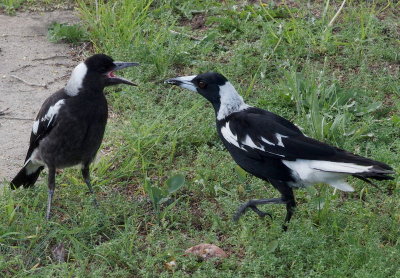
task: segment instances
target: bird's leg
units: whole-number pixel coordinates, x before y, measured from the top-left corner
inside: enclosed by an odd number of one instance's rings
[[[91,183],[90,178],[89,164],[85,164],[81,171],[82,173],[83,178],[89,190],[89,191],[93,197],[93,202],[96,207],[98,206],[98,203],[94,194]]]
[[[268,204],[286,204],[286,200],[282,198],[273,198],[269,199],[266,199],[250,200],[247,202],[240,206],[233,218],[234,221],[238,221],[238,220],[245,212],[249,207],[251,209],[261,217],[268,215],[271,217],[272,216],[268,213],[260,211],[257,207],[257,205]]]
[[[282,228],[285,232],[287,229],[287,223],[289,223],[292,216],[294,212],[296,205],[293,190],[286,182],[277,180],[270,180],[271,184],[282,194],[282,198],[285,202],[287,211],[284,223],[283,223]]]
[[[282,224],[282,228],[285,232],[287,229],[287,225],[285,224],[289,223],[292,216],[294,212],[296,205],[294,198],[289,200],[288,200],[286,204],[287,212],[285,219],[285,221],[283,225]]]
[[[53,167],[49,167],[48,172],[49,170],[48,177],[48,198],[47,205],[46,220],[49,220],[50,218],[51,205],[55,188],[55,179],[56,169]]]

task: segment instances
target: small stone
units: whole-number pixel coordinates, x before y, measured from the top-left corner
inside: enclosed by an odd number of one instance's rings
[[[204,243],[192,247],[187,249],[184,254],[193,254],[203,258],[206,259],[217,257],[220,258],[224,258],[228,257],[228,256],[225,251],[222,250],[222,249],[215,245],[211,244]]]

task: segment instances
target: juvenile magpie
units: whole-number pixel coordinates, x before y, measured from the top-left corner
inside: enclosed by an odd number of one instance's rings
[[[46,218],[50,218],[51,204],[55,188],[55,179],[56,169],[68,167],[81,164],[82,168],[81,172],[90,192],[93,193],[90,180],[89,167],[99,148],[103,137],[108,116],[107,102],[103,91],[106,86],[121,84],[136,85],[131,82],[115,75],[114,71],[133,66],[139,65],[138,63],[122,62],[114,62],[112,58],[103,54],[97,54],[88,58],[75,67],[67,84],[64,88],[58,91],[45,100],[33,124],[29,147],[23,167],[11,182],[11,188],[15,189],[21,186],[25,188],[33,186],[44,167],[48,167],[48,196]]]
[[[281,194],[281,198],[251,200],[240,206],[233,220],[238,220],[241,215],[249,208],[260,216],[270,215],[258,209],[257,205],[268,204],[286,204],[287,211],[285,222],[290,222],[296,204],[293,189],[305,187],[317,183],[326,183],[343,191],[354,191],[353,187],[346,183],[345,178],[350,175],[370,183],[369,179],[384,180],[394,179],[388,174],[393,174],[392,168],[384,163],[365,158],[305,136],[293,123],[275,114],[265,110],[247,105],[229,81],[222,74],[211,72],[198,75],[179,77],[166,80],[166,83],[179,86],[196,92],[206,98],[213,106],[215,111],[217,132],[224,145],[238,165],[246,171],[261,179],[270,182]]]

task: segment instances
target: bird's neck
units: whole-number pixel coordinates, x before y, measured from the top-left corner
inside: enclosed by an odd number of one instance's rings
[[[250,106],[246,104],[241,96],[237,92],[230,82],[226,82],[224,85],[220,86],[220,103],[213,104],[216,114],[218,120],[221,120],[233,113],[242,111],[250,107]]]
[[[65,88],[66,93],[71,96],[75,96],[80,92],[78,91],[82,88],[83,82],[83,81],[87,73],[87,68],[86,64],[83,62],[81,63],[75,67],[67,84]]]

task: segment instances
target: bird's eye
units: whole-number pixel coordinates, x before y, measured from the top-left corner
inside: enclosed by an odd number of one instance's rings
[[[200,80],[198,84],[199,88],[204,89],[207,85],[205,82],[201,81]]]

